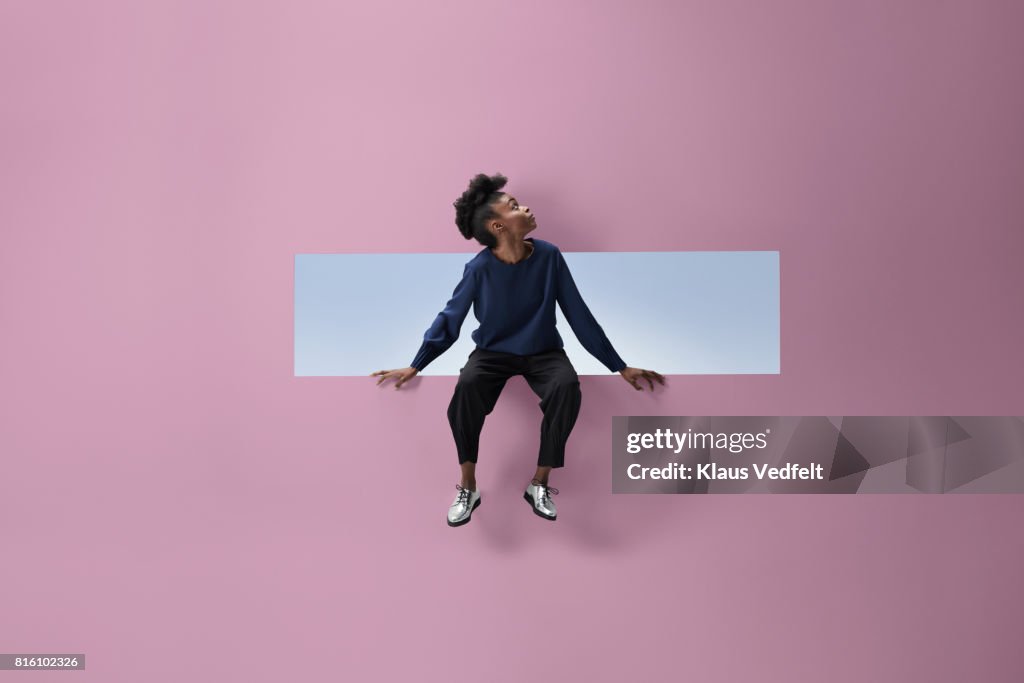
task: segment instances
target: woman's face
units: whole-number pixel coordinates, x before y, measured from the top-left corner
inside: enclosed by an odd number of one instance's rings
[[[492,205],[494,210],[498,213],[498,217],[493,219],[489,223],[489,228],[499,240],[503,234],[516,240],[520,240],[537,227],[536,219],[527,206],[520,205],[516,198],[508,194],[504,194]]]

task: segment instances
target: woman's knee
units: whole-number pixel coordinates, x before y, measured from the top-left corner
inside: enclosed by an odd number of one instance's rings
[[[467,409],[485,414],[491,413],[504,386],[504,381],[498,381],[478,373],[470,372],[464,372],[459,375],[449,407],[449,414],[460,408]]]
[[[459,376],[455,388],[455,394],[478,394],[484,389],[485,385],[484,379],[481,374],[470,369],[464,369]]]
[[[581,392],[579,379],[577,373],[563,373],[551,379],[547,390],[552,393],[575,395],[579,395]]]
[[[578,375],[575,370],[571,368],[568,368],[554,376],[557,384],[568,388],[579,387],[580,380]]]

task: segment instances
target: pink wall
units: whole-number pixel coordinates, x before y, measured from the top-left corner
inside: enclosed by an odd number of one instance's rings
[[[287,680],[568,680],[1009,681],[1023,677],[1021,496],[612,496],[608,453],[612,415],[1022,414],[1024,194],[1023,4],[1016,2],[667,2],[215,3],[205,2],[7,2],[0,5],[0,187],[0,450],[3,454],[0,652],[86,652],[84,681]],[[540,412],[521,377],[511,381],[483,433],[479,480],[485,503],[468,526],[451,530],[441,521],[457,480],[456,456],[444,414],[455,378],[419,378],[399,392],[375,388],[371,378],[293,378],[293,264],[295,253],[476,251],[456,233],[451,205],[473,173],[499,171],[540,217],[536,234],[570,251],[778,249],[781,253],[782,375],[674,377],[656,395],[636,393],[616,375],[583,379],[584,403],[564,468],[554,474],[560,521],[540,521],[519,498],[535,463]]]

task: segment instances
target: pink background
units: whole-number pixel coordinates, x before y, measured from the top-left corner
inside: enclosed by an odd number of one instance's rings
[[[479,681],[565,680],[1016,681],[1022,676],[1022,496],[612,496],[609,488],[611,415],[1022,414],[1024,151],[1024,4],[1017,2],[352,2],[20,2],[0,4],[0,73],[3,81],[0,225],[0,386],[1,652],[85,652],[84,681],[284,680]],[[419,378],[398,393],[366,379],[293,377],[293,268],[295,253],[477,251],[456,233],[451,205],[474,173],[498,171],[538,216],[538,236],[568,251],[780,250],[783,372],[778,376],[674,376],[655,394],[634,392],[618,375],[583,378],[583,410],[569,446],[566,468],[552,475],[561,515],[554,525],[534,516],[520,497],[535,462],[541,412],[521,377],[511,381],[483,433],[479,477],[484,503],[468,526],[450,530],[442,520],[459,479],[446,411],[455,378]],[[39,673],[32,681],[68,681],[68,673]],[[374,334],[356,319],[352,334]]]

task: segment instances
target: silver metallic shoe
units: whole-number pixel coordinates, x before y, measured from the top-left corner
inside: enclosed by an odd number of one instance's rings
[[[449,526],[460,526],[470,521],[472,513],[481,503],[481,497],[479,491],[470,491],[462,487],[460,483],[455,485],[459,491],[448,511],[447,518],[447,522]]]
[[[552,487],[545,485],[533,480],[524,493],[524,499],[531,504],[534,513],[548,520],[554,521],[556,519],[557,511],[551,495],[558,494],[558,490]]]

